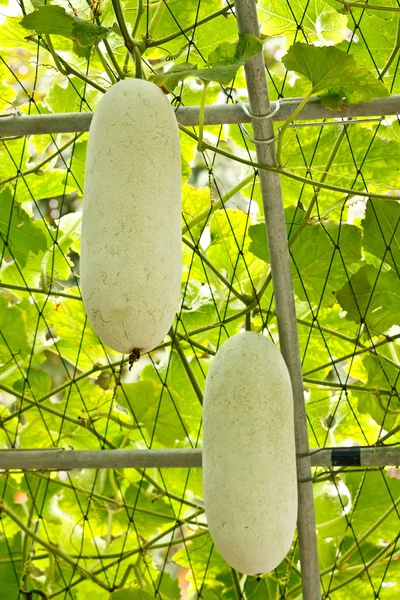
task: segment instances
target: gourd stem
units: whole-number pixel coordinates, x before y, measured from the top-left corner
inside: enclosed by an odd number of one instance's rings
[[[206,97],[208,86],[210,82],[206,81],[203,81],[203,88],[200,108],[199,117],[199,130],[197,148],[198,152],[202,152],[203,146],[203,140],[204,118],[204,114],[206,102]]]

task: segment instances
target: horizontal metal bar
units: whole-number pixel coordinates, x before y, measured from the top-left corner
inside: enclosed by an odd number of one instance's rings
[[[88,468],[175,468],[179,467],[190,468],[202,466],[202,449],[166,449],[144,450],[87,450],[79,451],[56,448],[54,449],[7,450],[0,450],[0,470],[66,470]],[[381,447],[363,447],[356,446],[334,448],[310,449],[311,466],[331,467],[336,466],[395,466],[400,464],[400,447],[393,446]]]
[[[9,116],[1,115],[0,122],[0,136],[67,133],[88,131],[93,113],[88,112],[84,113],[66,113],[35,115],[29,115],[16,114]],[[332,111],[324,108],[318,99],[311,99],[295,119],[301,121],[340,118],[340,119],[360,117],[390,116],[400,114],[400,95],[394,95],[387,98],[381,98],[370,101],[348,106],[340,111]],[[247,123],[252,121],[239,104],[206,105],[205,114],[205,125]],[[178,123],[186,126],[197,125],[199,121],[199,106],[179,107],[176,111]],[[279,111],[271,118],[275,121],[283,121],[287,120],[303,99],[281,99]],[[276,103],[271,102],[271,109],[275,111]]]

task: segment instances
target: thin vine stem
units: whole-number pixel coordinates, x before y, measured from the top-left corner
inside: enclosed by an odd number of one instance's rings
[[[277,146],[276,159],[278,166],[281,167],[282,165],[282,154],[284,135],[287,129],[290,124],[296,117],[301,111],[307,103],[311,97],[311,92],[305,96],[301,102],[281,127],[279,133]]]
[[[182,29],[178,32],[157,40],[149,40],[146,47],[156,47],[161,46],[189,32],[195,28],[197,28],[206,23],[214,19],[231,11],[233,7],[233,3],[232,3],[217,11],[199,20],[195,23]]]
[[[117,81],[117,80],[108,63],[106,59],[98,46],[96,46],[96,52],[108,76],[112,85],[114,85]]]
[[[33,540],[31,536],[25,535],[23,540],[22,555],[22,570],[20,582],[20,588],[24,588],[29,582],[29,574],[27,570],[29,559],[32,549],[33,544]],[[32,531],[32,525],[34,513],[36,506],[38,494],[39,494],[42,482],[41,480],[37,480],[35,489],[32,495],[32,498],[28,516],[27,528]]]
[[[217,210],[218,210],[242,189],[252,182],[254,179],[254,173],[252,173],[246,177],[235,186],[230,189],[225,195],[217,200],[212,202],[212,206],[209,208],[204,210],[191,219],[187,224],[183,226],[182,231],[182,236],[189,231],[194,227],[208,218]]]
[[[161,19],[166,7],[166,1],[164,0],[159,0],[159,1],[153,16],[149,24],[147,35],[148,33],[148,37],[151,41],[152,36],[158,25]]]
[[[387,344],[392,341],[396,339],[400,338],[400,334],[396,334],[388,339],[387,337],[383,340],[379,342],[374,343],[367,347],[363,346],[360,350],[350,353],[326,363],[318,366],[304,373],[305,378],[306,377],[314,373],[339,363],[343,362],[356,356],[361,355],[365,353],[374,353],[375,349]],[[400,370],[400,366],[390,359],[384,355],[378,354],[379,358],[386,361],[399,370]]]
[[[56,291],[52,290],[50,291],[46,291],[40,288],[33,288],[25,286],[22,286],[0,282],[0,288],[18,291],[27,292],[33,294],[37,293],[51,296],[62,297],[69,299],[74,300],[82,301],[82,297],[76,295],[70,294],[60,291]]]
[[[367,198],[373,198],[381,200],[392,201],[398,202],[398,196],[381,194],[359,190],[354,190],[329,184],[319,181],[311,180],[305,177],[291,173],[281,168],[263,164],[239,157],[205,142],[203,142],[203,148],[219,154],[237,162],[247,165],[253,168],[274,172],[285,177],[310,185],[316,189],[320,188],[347,195],[348,199],[354,196],[359,196]],[[198,137],[185,127],[181,125],[178,127],[191,138],[198,141]],[[311,173],[311,168],[307,170]]]
[[[194,252],[199,256],[204,264],[217,276],[227,289],[229,289],[243,304],[248,305],[249,303],[249,299],[236,290],[230,283],[214,266],[205,255],[198,247],[185,237],[183,237],[183,242]]]
[[[120,563],[121,561],[131,557],[139,552],[144,552],[150,548],[154,547],[156,542],[164,537],[168,534],[174,532],[181,525],[176,524],[154,537],[139,548],[129,551],[128,551],[122,555],[118,555],[118,558],[113,561],[105,566],[103,565],[96,570],[92,572],[95,575],[100,574]],[[81,577],[72,582],[68,587],[70,588],[77,585],[83,581],[85,577]],[[59,590],[50,596],[51,599],[67,591],[65,587],[64,589]],[[209,532],[200,532],[204,535]],[[189,519],[195,516],[194,515],[190,515]]]
[[[129,510],[155,517],[166,521],[171,520],[182,525],[194,525],[201,527],[208,527],[205,523],[197,522],[197,517],[204,513],[204,509],[200,508],[196,511],[195,516],[191,519],[173,516],[168,514],[141,508],[138,506],[134,506],[127,504],[123,501],[119,501],[113,498],[88,490],[77,485],[68,483],[58,479],[57,480],[51,479],[50,485],[60,486],[86,495],[99,501],[103,502],[108,505],[112,505],[118,508]],[[48,481],[48,477],[33,470],[30,474],[42,479]]]
[[[395,12],[400,12],[400,7],[396,7],[390,6],[386,7],[382,5],[371,5],[364,2],[345,0],[334,0],[347,9],[351,9],[372,10],[376,11]]]
[[[313,195],[306,212],[303,221],[294,233],[289,240],[289,248],[296,241],[305,227],[309,224],[309,220],[313,209],[318,199],[321,187],[316,187]],[[325,180],[328,175],[330,170],[339,150],[345,136],[348,125],[343,127],[336,141],[328,160],[323,173],[319,181],[320,183],[324,183]]]
[[[66,76],[70,75],[74,75],[89,85],[93,87],[99,91],[105,93],[105,88],[104,88],[82,73],[73,67],[58,54],[55,50],[52,44],[50,36],[46,34],[45,39],[46,44],[39,38],[35,38],[35,36],[27,36],[27,39],[33,41],[37,44],[42,47],[50,53],[55,63],[57,68],[62,74]]]
[[[8,178],[1,181],[0,186],[1,187],[19,178],[28,176],[28,175],[36,173],[44,166],[56,158],[66,149],[74,143],[78,139],[83,135],[83,132],[77,134],[62,146],[55,152],[39,163],[37,163],[34,167],[18,172],[14,175]]]
[[[77,572],[86,579],[90,579],[100,587],[111,593],[112,589],[94,574],[88,570],[80,566],[76,562],[76,560],[62,550],[56,545],[46,541],[34,532],[28,527],[25,524],[6,504],[0,502],[0,514],[2,513],[8,516],[24,533],[41,546],[45,548],[51,554],[55,555],[68,564]]]
[[[400,14],[398,18],[397,31],[395,45],[388,59],[381,72],[380,71],[380,76],[382,79],[387,72],[395,59],[399,51],[400,47]]]
[[[132,54],[134,46],[134,41],[129,33],[125,19],[123,13],[120,2],[119,0],[111,0],[119,28],[124,41],[125,46],[130,53]]]
[[[29,405],[29,407],[22,408],[18,413],[12,414],[1,420],[2,425],[11,420],[19,417],[21,413],[25,412],[29,408],[35,407],[54,416],[58,417],[62,421],[67,421],[79,427],[82,427],[91,432],[102,444],[107,446],[112,449],[116,447],[102,435],[98,433],[89,420],[85,422],[63,413],[50,406],[39,403],[44,401],[43,400],[37,401],[31,399],[11,388],[0,383],[0,389]]]
[[[173,346],[175,346],[183,367],[190,381],[194,391],[201,405],[203,405],[203,394],[196,377],[186,356],[184,351],[180,345],[178,339],[174,335],[172,331],[170,334],[173,339]]]
[[[197,151],[202,153],[203,147],[203,141],[204,119],[205,106],[206,104],[207,91],[210,81],[202,81],[203,85],[199,115],[198,136]]]
[[[308,378],[303,379],[304,382],[318,387],[321,386],[328,390],[333,390],[340,389],[344,391],[348,389],[361,392],[370,392],[376,395],[393,395],[393,391],[387,389],[383,389],[374,387],[366,387],[348,383],[344,384],[333,382]]]
[[[338,569],[342,569],[345,564],[358,550],[362,543],[372,535],[384,522],[397,507],[400,503],[400,498],[398,498],[379,518],[376,522],[359,537],[357,538],[358,544],[354,544],[341,556],[339,561],[336,564]],[[325,571],[321,572],[321,576],[328,573],[333,569],[326,569]]]
[[[141,19],[144,13],[143,2],[143,0],[138,0],[137,5],[137,12],[135,22],[132,31],[132,38],[135,38],[140,24]]]

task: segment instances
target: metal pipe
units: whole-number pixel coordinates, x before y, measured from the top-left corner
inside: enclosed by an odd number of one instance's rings
[[[78,451],[61,448],[51,448],[49,449],[36,449],[0,450],[0,470],[54,470],[58,471],[78,469],[125,468],[202,468],[202,449],[113,450],[88,450]],[[356,447],[316,448],[310,448],[309,455],[313,467],[374,467],[395,466],[400,464],[400,447],[391,446],[385,447]]]
[[[21,135],[82,132],[88,131],[93,115],[90,111],[81,113],[65,113],[34,115],[29,116],[20,114],[6,115],[0,115],[0,136],[5,137]],[[332,111],[323,107],[318,99],[311,99],[295,119],[302,121],[339,118],[343,119],[361,117],[388,116],[400,114],[400,95],[394,95],[389,97],[347,106],[343,111]],[[249,123],[250,119],[239,104],[220,104],[205,107],[205,125]],[[189,107],[179,107],[176,111],[178,123],[186,126],[197,125],[199,121],[199,107],[194,105]],[[279,111],[272,117],[274,121],[286,121],[303,99],[281,99]],[[276,102],[271,102],[271,108],[276,109]]]
[[[314,506],[305,404],[293,289],[285,219],[279,174],[263,170],[259,173],[266,225],[280,344],[280,349],[285,360],[291,377],[294,402],[294,423],[297,457],[298,497],[298,517],[297,521],[302,581],[303,600],[320,600],[321,596]],[[266,115],[271,109],[268,92],[263,56],[261,52],[245,64],[245,71],[251,114],[256,115]],[[236,0],[235,4],[239,33],[260,36],[255,0]],[[254,118],[252,123],[255,140],[272,140],[275,135],[271,119]],[[275,143],[256,143],[258,163],[276,166],[276,150]]]

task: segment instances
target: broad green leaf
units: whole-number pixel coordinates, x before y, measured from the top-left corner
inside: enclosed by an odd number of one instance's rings
[[[211,67],[204,69],[198,69],[197,66],[189,63],[183,63],[175,65],[168,71],[160,75],[155,75],[151,77],[152,81],[161,87],[165,87],[168,92],[172,92],[180,81],[184,81],[188,77],[195,77],[204,81],[212,81],[227,85],[235,76],[239,68],[262,49],[262,41],[248,34],[240,35],[238,42],[233,44],[225,42],[219,46],[211,53],[210,58]]]
[[[4,50],[8,50],[18,48],[22,48],[32,50],[32,44],[26,40],[26,30],[21,26],[19,17],[10,17],[5,18],[0,27],[0,47]]]
[[[55,113],[75,112],[88,111],[87,103],[93,102],[100,93],[92,88],[88,88],[87,84],[77,77],[69,77],[66,82],[66,86],[61,85],[57,82],[53,85],[46,96],[45,100],[48,107]]]
[[[318,304],[322,296],[328,305],[333,303],[332,292],[347,280],[347,268],[361,259],[361,230],[353,225],[342,224],[329,221],[319,223],[309,224],[303,228],[300,234],[290,247],[292,266],[293,282],[296,294],[303,300],[308,301],[312,304]],[[264,226],[257,226],[251,229],[252,242],[249,248],[250,252],[256,252],[258,256],[264,260],[268,260],[268,252],[266,242],[266,232]],[[302,211],[291,206],[287,211],[287,228],[292,222],[296,228],[301,224]],[[335,248],[340,245],[340,252]]]
[[[66,359],[72,364],[83,370],[90,370],[97,361],[102,360],[107,356],[106,351],[87,320],[82,302],[75,300],[65,300],[60,303],[55,305],[48,316],[47,321],[49,325],[53,330],[54,337],[59,338],[57,343],[59,350]],[[74,292],[76,296],[77,291],[75,288]]]
[[[7,80],[9,80],[10,76],[10,72],[3,63],[0,63],[0,111],[3,112],[12,108],[11,103],[15,100],[16,92]]]
[[[110,29],[97,25],[90,21],[84,21],[77,16],[68,14],[62,6],[54,5],[41,6],[33,12],[23,17],[20,23],[25,28],[29,30],[33,30],[40,34],[50,34],[59,35],[74,40],[79,46],[86,47],[96,44],[106,37],[110,33]]]
[[[364,265],[351,277],[349,282],[336,292],[336,297],[342,308],[347,313],[345,317],[359,324],[363,319],[372,332],[385,333],[392,325],[400,325],[400,284],[398,276],[392,271],[380,271],[372,265]]]
[[[173,394],[171,398],[167,390],[161,384],[154,381],[140,381],[140,382],[129,384],[124,384],[116,398],[117,403],[127,409],[131,414],[133,418],[133,422],[146,431],[149,444],[153,437],[159,443],[168,447],[172,447],[176,446],[177,441],[184,439],[186,435],[184,427],[180,419],[184,420],[184,415],[181,414],[181,403],[178,394]]]
[[[4,364],[13,365],[13,355],[18,362],[25,357],[31,352],[31,348],[27,338],[27,330],[24,311],[17,305],[9,306],[6,296],[2,293],[0,296],[0,363]]]
[[[221,44],[212,52],[210,54],[207,62],[209,67],[225,66],[230,65],[243,64],[259,52],[262,48],[262,44],[260,39],[248,34],[239,35],[239,40],[234,43],[225,42]]]
[[[368,199],[365,217],[361,223],[364,230],[362,242],[363,247],[371,254],[391,266],[398,273],[400,269],[400,204],[396,202],[374,201]]]
[[[374,68],[374,62],[381,70],[391,55],[396,42],[398,22],[396,15],[393,13],[377,11],[365,11],[362,18],[362,26],[360,30],[355,29],[353,36],[353,43],[351,44],[350,51],[355,58],[359,66]],[[346,52],[349,48],[349,43],[347,39],[341,43],[339,48]],[[394,73],[396,68],[396,62],[394,62],[389,70],[390,74]],[[349,23],[349,27],[353,29],[354,25]]]
[[[22,574],[22,561],[15,561],[11,562],[12,557],[22,553],[22,546],[21,533],[11,537],[8,533],[0,539],[0,555],[3,559],[10,558],[10,562],[0,562],[1,595],[5,598],[9,598],[9,599],[18,597],[20,586],[20,578]],[[6,529],[8,519],[3,517],[3,523]]]
[[[149,365],[144,368],[141,374],[141,378],[144,383],[154,382],[157,390],[164,383],[166,384],[164,393],[166,404],[170,406],[170,412],[175,413],[176,411],[170,403],[177,398],[179,408],[182,421],[181,430],[183,424],[188,432],[195,436],[197,435],[201,420],[201,406],[188,375],[176,351],[172,351],[172,355],[166,355],[156,369]],[[209,367],[209,363],[206,359],[200,358],[198,353],[196,359],[190,360],[190,366],[201,390],[203,390],[205,381],[205,377]],[[169,418],[175,418],[171,414]],[[192,350],[189,354],[193,354]]]
[[[388,477],[385,472],[374,471],[363,473],[360,471],[344,474],[343,478],[350,492],[353,499],[358,495],[356,508],[352,517],[352,527],[354,534],[358,537],[364,533],[382,517],[391,508],[393,509],[381,523],[371,533],[368,537],[368,542],[379,544],[382,540],[389,541],[395,538],[398,533],[398,510],[394,509],[393,504],[393,500],[397,500],[400,496],[400,480],[395,478]],[[353,546],[356,542],[352,536]]]
[[[295,38],[300,23],[308,42],[326,46],[341,42],[346,34],[348,17],[338,12],[331,6],[323,0],[313,0],[306,4],[300,0],[291,0],[290,4],[283,0],[261,0],[258,5],[258,12],[262,26],[262,33],[269,36],[285,35],[290,41]]]
[[[247,227],[252,223],[246,211],[229,209],[216,210],[210,221],[210,234],[211,238],[210,245],[207,249],[207,256],[215,267],[243,294],[252,294],[259,278],[265,270],[265,266],[251,254],[247,252],[250,241],[247,232]]]
[[[188,591],[193,593],[196,587],[194,582],[198,579],[204,582],[212,589],[217,590],[224,586],[218,580],[218,576],[226,571],[226,564],[213,543],[209,534],[205,534],[185,544],[185,547],[177,551],[174,556],[174,562],[191,570],[185,577],[192,583]]]
[[[352,393],[358,398],[358,410],[362,413],[371,415],[375,422],[386,430],[389,430],[395,427],[400,411],[400,403],[398,397],[398,392],[400,389],[400,368],[386,361],[379,356],[371,355],[367,355],[363,360],[363,365],[367,373],[367,378],[364,384],[370,388],[376,388],[376,392],[364,392],[358,391]],[[379,389],[392,391],[392,395],[383,395],[379,394]]]
[[[32,367],[27,375],[28,383],[21,379],[16,382],[13,387],[17,391],[36,399],[40,398],[49,392],[52,383],[49,374],[42,370]]]
[[[347,280],[349,267],[361,259],[361,230],[353,225],[329,222],[320,224],[308,225],[302,230],[300,235],[291,247],[291,253],[293,264],[293,276],[295,290],[299,297],[317,305],[322,298],[328,305],[333,303],[332,292]]]
[[[252,241],[249,246],[249,251],[262,260],[269,263],[269,253],[268,249],[266,227],[264,223],[260,223],[249,227],[248,235]],[[298,207],[290,206],[284,210],[285,212],[286,228],[288,237],[292,236],[297,230],[304,220],[304,211]]]
[[[44,251],[47,245],[45,237],[41,230],[22,208],[13,197],[11,189],[7,187],[0,192],[0,231],[3,242],[7,242],[7,247],[9,250],[9,255],[18,261],[21,266],[25,266],[28,259],[29,252],[36,254],[40,251]]]
[[[349,503],[349,499],[345,497],[340,501],[338,497],[336,486],[330,480],[322,483],[317,483],[313,486],[315,511],[316,515],[316,522],[318,530],[322,538],[326,538],[344,535],[346,528],[346,521],[343,514],[343,510]]]
[[[378,97],[387,97],[389,93],[384,84],[380,81],[366,68],[358,67],[353,56],[334,47],[318,47],[300,42],[296,42],[284,57],[283,61],[287,69],[295,72],[307,78],[311,84],[310,95],[325,93],[328,98],[341,98],[342,104],[353,104],[363,101],[368,101]]]

